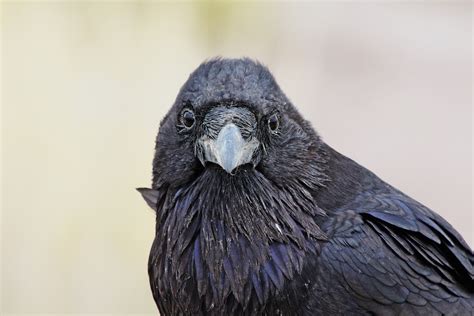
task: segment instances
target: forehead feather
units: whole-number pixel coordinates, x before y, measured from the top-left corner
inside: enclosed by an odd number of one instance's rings
[[[270,105],[282,105],[289,102],[279,87],[269,70],[264,65],[247,58],[242,59],[213,59],[202,64],[192,73],[177,97],[176,104],[191,102],[195,108],[206,104],[230,101],[244,102],[263,108]]]

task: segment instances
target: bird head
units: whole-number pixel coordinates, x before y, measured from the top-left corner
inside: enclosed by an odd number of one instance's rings
[[[281,90],[272,75],[266,67],[249,59],[214,59],[204,63],[193,72],[182,88],[172,108],[162,121],[156,141],[156,151],[153,166],[153,187],[157,188],[163,185],[178,186],[193,180],[207,169],[221,169],[220,177],[238,177],[241,173],[257,171],[276,183],[282,182],[297,181],[317,186],[325,182],[324,167],[324,153],[320,150],[321,140],[308,122],[304,120]]]

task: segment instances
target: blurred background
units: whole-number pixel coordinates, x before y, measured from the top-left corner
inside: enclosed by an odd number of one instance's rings
[[[474,246],[472,184],[472,3],[425,2],[375,3],[274,3],[197,3],[65,2],[2,2],[1,28],[2,42],[2,138],[1,295],[0,314],[42,313],[109,314],[157,314],[149,288],[147,273],[147,257],[154,233],[154,216],[134,188],[150,185],[154,140],[160,120],[167,111],[188,75],[205,59],[217,55],[229,57],[250,56],[269,66],[283,90],[331,146],[367,167],[387,181],[439,213],[458,229],[470,245]]]

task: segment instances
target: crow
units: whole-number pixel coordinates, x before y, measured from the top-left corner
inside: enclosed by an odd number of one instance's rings
[[[153,165],[152,188],[138,189],[150,207],[156,211],[156,233],[149,257],[148,270],[152,293],[160,313],[166,315],[400,315],[472,314],[474,307],[474,254],[458,232],[439,215],[380,179],[373,173],[341,154],[326,144],[286,97],[267,68],[258,62],[248,59],[230,59],[216,58],[204,62],[191,75],[180,91],[173,106],[161,122],[157,137]]]

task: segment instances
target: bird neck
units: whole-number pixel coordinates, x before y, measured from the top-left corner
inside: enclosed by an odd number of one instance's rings
[[[329,214],[351,201],[354,196],[367,189],[374,186],[383,187],[381,180],[371,172],[354,161],[338,152],[326,144],[322,145],[327,154],[326,173],[330,180],[322,187],[317,190],[315,196],[315,203],[323,209]]]

